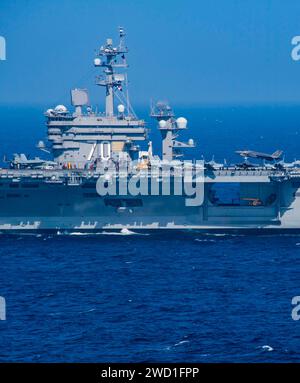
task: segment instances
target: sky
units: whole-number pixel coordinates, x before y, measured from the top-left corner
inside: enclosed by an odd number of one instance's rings
[[[97,71],[93,65],[95,50],[101,46],[107,37],[117,40],[118,25],[125,28],[127,36],[130,89],[131,99],[134,105],[148,105],[151,99],[168,100],[174,104],[191,105],[209,104],[278,103],[298,103],[300,99],[300,61],[292,61],[291,54],[293,37],[300,34],[300,0],[145,0],[0,0],[0,35],[6,39],[7,61],[0,61],[0,104],[40,104],[54,106],[59,103],[69,104],[70,88],[87,87],[91,90],[91,103],[103,105],[104,90],[93,84]]]

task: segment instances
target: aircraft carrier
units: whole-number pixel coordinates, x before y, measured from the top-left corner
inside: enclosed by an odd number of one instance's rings
[[[198,230],[206,233],[215,232],[263,232],[296,231],[300,229],[300,165],[297,161],[288,164],[281,160],[282,152],[278,151],[270,154],[246,150],[237,152],[243,158],[239,163],[231,165],[202,160],[185,161],[183,152],[196,145],[192,139],[187,142],[178,141],[178,135],[187,128],[187,120],[183,117],[176,118],[172,109],[167,103],[161,102],[152,105],[151,115],[156,122],[162,138],[161,156],[154,153],[145,122],[137,117],[129,101],[127,73],[127,50],[124,28],[119,28],[119,43],[114,45],[112,39],[107,39],[104,45],[99,48],[93,65],[100,70],[95,83],[104,89],[105,99],[104,111],[100,112],[90,104],[89,95],[87,89],[72,89],[71,94],[72,112],[62,104],[45,111],[48,137],[47,143],[40,141],[37,145],[47,159],[38,157],[31,159],[23,154],[15,154],[6,167],[0,168],[0,232],[42,232],[49,231],[57,233],[133,232],[151,230]],[[248,158],[253,158],[260,164],[252,164]]]

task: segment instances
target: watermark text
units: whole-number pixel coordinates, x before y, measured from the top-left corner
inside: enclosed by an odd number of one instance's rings
[[[0,296],[0,320],[6,320],[6,302],[4,297]]]
[[[2,36],[0,36],[0,61],[5,61],[6,59],[6,39]]]

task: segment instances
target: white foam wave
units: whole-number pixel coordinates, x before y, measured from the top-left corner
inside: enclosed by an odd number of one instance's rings
[[[263,345],[261,348],[263,349],[261,350],[268,351],[269,351],[269,352],[274,350],[271,346],[267,345]]]
[[[126,228],[122,228],[120,232],[109,232],[105,231],[100,234],[105,235],[119,235],[123,236],[128,235],[150,235],[146,233],[140,233],[132,231]]]
[[[184,340],[179,342],[175,344],[174,343],[174,347],[176,347],[183,344],[188,343],[190,342],[188,340]]]

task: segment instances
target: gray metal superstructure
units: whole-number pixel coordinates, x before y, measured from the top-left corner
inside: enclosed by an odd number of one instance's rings
[[[279,161],[280,152],[271,155],[243,150],[242,155],[269,160],[270,164],[252,165],[246,161],[242,164],[229,166],[213,162],[193,161],[187,167],[193,175],[187,180],[176,177],[186,167],[182,150],[194,147],[194,141],[181,142],[177,139],[179,132],[186,129],[187,122],[183,117],[175,118],[174,113],[167,103],[158,103],[152,107],[151,116],[157,120],[162,139],[162,157],[153,154],[152,143],[148,139],[148,131],[144,121],[137,118],[130,104],[127,87],[126,58],[128,50],[125,44],[125,31],[120,27],[120,41],[117,47],[110,38],[99,50],[94,62],[95,67],[103,70],[103,75],[97,76],[97,84],[105,89],[105,111],[100,113],[90,105],[87,89],[73,89],[70,94],[74,111],[70,112],[63,104],[45,112],[47,123],[49,147],[41,141],[38,146],[41,150],[51,153],[53,158],[49,161],[40,158],[28,159],[24,154],[15,155],[8,168],[0,168],[0,232],[52,231],[57,232],[98,232],[112,230],[195,229],[207,232],[212,231],[251,230],[259,231],[300,230],[300,170],[299,163],[286,164]],[[192,187],[198,170],[201,174],[200,184],[203,194],[198,204],[188,203],[186,188],[181,194],[183,184]],[[151,193],[120,193],[120,186],[123,181],[138,179],[134,190],[139,189],[141,183],[152,186]],[[100,180],[108,191],[112,184],[117,186],[118,194],[99,193]],[[167,168],[169,172],[168,186],[164,175]]]

